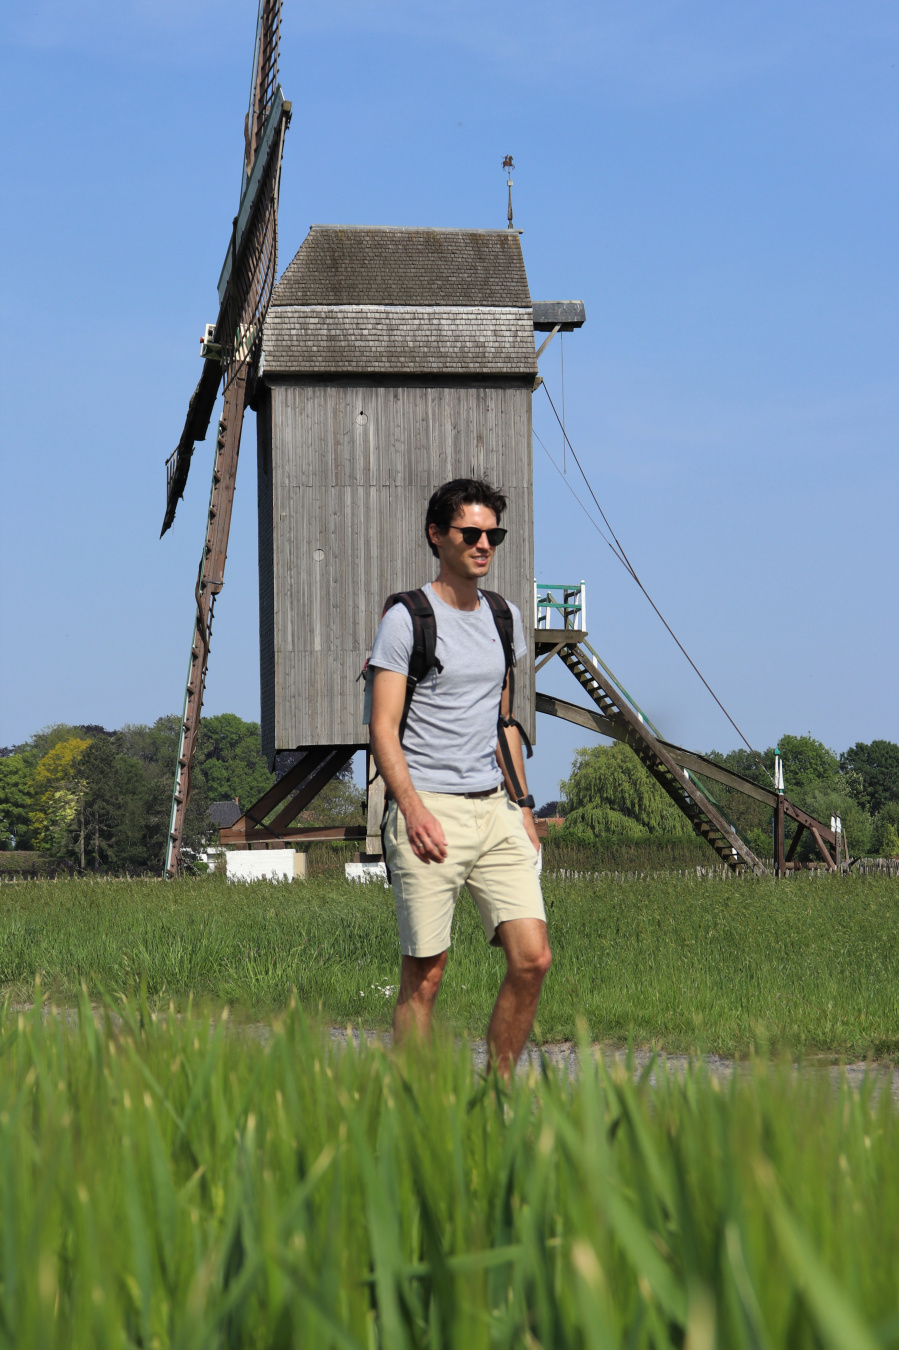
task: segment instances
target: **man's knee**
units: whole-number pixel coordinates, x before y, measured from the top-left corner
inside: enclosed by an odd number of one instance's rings
[[[542,946],[525,954],[518,967],[518,972],[525,977],[542,982],[545,978],[552,964],[552,954],[547,941]]]
[[[435,998],[439,990],[447,960],[447,952],[428,957],[402,956],[402,962],[400,999],[420,997],[426,999]]]
[[[542,983],[551,966],[552,956],[547,937],[545,925],[541,923],[537,932],[531,932],[523,936],[525,940],[519,939],[517,933],[514,940],[504,941],[509,971],[513,978],[536,983]],[[507,937],[512,940],[512,933]]]

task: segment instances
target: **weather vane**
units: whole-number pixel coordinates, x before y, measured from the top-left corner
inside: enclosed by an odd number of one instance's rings
[[[515,167],[512,155],[507,153],[502,162],[503,169],[508,171],[508,210],[507,217],[508,223],[507,228],[511,231],[514,227],[513,223],[512,190],[513,182],[511,174]]]

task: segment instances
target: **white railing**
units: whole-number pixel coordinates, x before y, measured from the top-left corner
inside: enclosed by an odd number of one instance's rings
[[[539,583],[534,580],[534,621],[536,629],[569,629],[587,632],[586,609],[586,587],[584,579],[577,583]]]

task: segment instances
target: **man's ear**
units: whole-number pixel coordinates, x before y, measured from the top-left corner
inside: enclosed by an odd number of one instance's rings
[[[431,543],[438,547],[441,541],[442,535],[436,523],[431,522],[428,527],[428,538]]]

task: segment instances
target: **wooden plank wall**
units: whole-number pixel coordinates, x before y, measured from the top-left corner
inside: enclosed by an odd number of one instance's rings
[[[437,485],[456,476],[484,476],[506,492],[510,504],[504,522],[511,532],[498,551],[487,583],[519,606],[528,634],[533,622],[533,505],[530,383],[502,387],[460,386],[277,384],[271,390],[271,496],[260,490],[260,587],[271,581],[272,602],[260,605],[263,693],[263,741],[267,751],[319,744],[362,744],[368,739],[362,723],[362,686],[356,679],[370,651],[385,597],[393,591],[414,587],[436,576],[436,562],[425,544],[423,524],[427,500]],[[534,738],[533,675],[517,682],[516,713]],[[268,421],[261,417],[262,434],[268,437]]]

